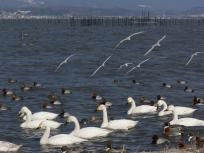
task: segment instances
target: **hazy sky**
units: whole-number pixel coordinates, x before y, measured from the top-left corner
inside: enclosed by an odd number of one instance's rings
[[[145,6],[150,7],[153,9],[172,10],[174,9],[179,10],[189,9],[193,7],[204,7],[204,0],[0,0],[0,4],[2,8],[4,6],[6,7],[13,6],[11,7],[18,6],[33,5],[38,6],[42,5],[47,6],[51,5],[52,6],[80,6],[106,8],[110,8],[114,7],[132,9],[137,9],[138,5],[145,7]]]

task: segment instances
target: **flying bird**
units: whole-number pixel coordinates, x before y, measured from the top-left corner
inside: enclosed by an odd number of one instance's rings
[[[113,55],[109,56],[97,69],[89,76],[91,77],[95,75],[103,66],[104,68],[106,63],[112,56]]]
[[[140,68],[142,64],[143,64],[152,58],[147,58],[149,59],[146,59],[142,61],[137,65],[127,72],[127,74],[131,72],[137,68]]]
[[[186,66],[189,65],[193,58],[199,54],[203,54],[204,52],[196,52],[192,54],[190,58],[186,64]]]
[[[63,61],[58,65],[55,71],[56,73],[60,67],[68,62],[68,60],[72,57],[76,55],[74,54],[73,54],[69,56]]]
[[[126,63],[121,65],[119,65],[121,66],[117,69],[120,70],[124,67],[128,67],[130,65],[135,65],[132,63]]]
[[[134,33],[120,41],[115,47],[114,49],[118,48],[123,42],[131,40],[131,36],[132,38],[133,36],[141,34],[145,32],[146,31],[139,31],[141,32]]]
[[[162,38],[157,41],[157,43],[152,45],[152,47],[143,55],[145,56],[151,52],[153,50],[154,50],[155,47],[160,47],[162,45],[160,44],[162,40],[163,41],[166,37],[166,36],[165,34]]]

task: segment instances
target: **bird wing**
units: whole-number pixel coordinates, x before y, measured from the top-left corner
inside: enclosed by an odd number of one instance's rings
[[[101,65],[90,75],[91,77],[95,75],[103,65]]]
[[[156,46],[155,44],[153,45],[152,46],[144,55],[145,56],[151,52]]]
[[[189,65],[189,64],[195,55],[195,54],[196,53],[192,54],[190,58],[186,64],[186,66]]]
[[[139,31],[141,32],[137,32],[130,35],[129,38],[131,38],[133,36],[141,34],[147,31]]]
[[[165,35],[160,39],[159,39],[157,43],[160,44],[160,42],[164,40],[166,37],[166,35]]]
[[[57,67],[55,71],[56,73],[60,67],[64,64],[65,64],[65,61],[64,61],[60,63]]]
[[[137,68],[137,66],[134,67],[127,72],[127,74],[131,72]]]
[[[114,48],[115,49],[119,47],[122,43],[128,40],[128,37],[126,37],[126,38],[120,41]]]
[[[75,56],[75,54],[73,54],[69,56],[63,61],[67,62],[71,57]]]
[[[152,58],[147,58],[149,59],[146,59],[141,62],[136,66],[139,67],[146,62]]]
[[[104,66],[107,61],[112,57],[112,55],[110,56],[104,61],[102,65]]]

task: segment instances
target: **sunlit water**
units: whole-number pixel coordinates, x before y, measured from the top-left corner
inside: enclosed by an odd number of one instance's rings
[[[66,111],[76,116],[80,119],[84,118],[88,118],[93,115],[102,116],[102,112],[95,112],[96,104],[91,98],[91,92],[96,91],[114,104],[109,111],[109,115],[117,119],[124,118],[131,118],[127,116],[127,97],[131,96],[138,100],[139,97],[144,96],[154,100],[158,94],[166,97],[168,102],[177,105],[187,106],[192,107],[192,99],[194,95],[203,97],[204,87],[203,55],[198,55],[187,68],[185,65],[191,54],[196,51],[204,51],[204,30],[202,26],[139,26],[109,26],[71,27],[65,24],[51,24],[40,22],[30,22],[15,22],[13,23],[1,22],[0,27],[0,88],[7,88],[12,89],[19,95],[25,98],[19,102],[12,102],[9,98],[1,97],[1,102],[11,108],[11,110],[0,113],[0,139],[13,142],[17,144],[24,144],[21,151],[26,153],[43,152],[59,152],[60,149],[47,146],[40,146],[39,142],[43,131],[35,130],[26,130],[19,128],[21,121],[16,115],[22,106],[26,105],[34,112],[42,110],[42,102],[47,99],[48,93],[54,93],[61,96],[61,100]],[[164,146],[159,147],[151,144],[151,138],[153,134],[161,134],[164,122],[171,120],[171,116],[159,118],[155,116],[149,117],[137,116],[133,118],[141,122],[138,126],[128,132],[121,132],[113,133],[108,137],[98,139],[82,144],[87,150],[96,152],[104,149],[107,141],[112,139],[114,146],[119,147],[125,144],[129,152],[135,152],[143,150],[161,150]],[[35,81],[42,83],[44,87],[28,92],[21,92],[19,83],[10,85],[6,82],[8,78],[17,79],[21,84],[22,82],[29,83]],[[117,71],[120,65],[126,62],[132,62],[139,63],[139,61],[151,57],[151,60],[142,65],[140,70],[136,70],[130,74],[125,74],[129,69],[124,69]],[[123,44],[116,50],[112,48],[122,39],[130,34],[142,30],[146,31],[146,33],[135,37],[130,41]],[[142,55],[159,39],[166,34],[167,38],[161,43],[161,47],[154,50],[146,58]],[[191,87],[195,89],[195,93],[186,93],[183,91],[184,87],[175,83],[179,79],[186,80]],[[110,55],[113,55],[105,67],[98,72],[94,77],[90,77],[93,71]],[[59,71],[55,73],[56,66],[69,55],[76,53],[69,63],[63,66]],[[62,133],[69,133],[73,128],[73,124],[62,126],[59,130],[52,131],[52,135]],[[60,87],[66,87],[72,90],[74,94],[63,96],[60,93]],[[204,115],[201,108],[193,116],[200,119],[204,119]],[[173,88],[169,90],[160,86],[164,82],[172,84]],[[61,108],[58,106],[48,111],[60,113]],[[21,31],[28,34],[23,40],[19,39]],[[169,147],[175,147],[178,140],[173,139]],[[203,128],[199,128],[199,130],[194,129],[194,131],[204,134]],[[133,78],[142,84],[138,85],[132,83]],[[113,83],[114,78],[121,81],[117,84]],[[193,129],[191,128],[186,130],[186,134]],[[57,119],[62,123],[66,119]]]

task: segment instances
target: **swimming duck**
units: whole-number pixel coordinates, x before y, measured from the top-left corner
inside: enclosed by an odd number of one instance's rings
[[[24,91],[28,91],[32,90],[32,86],[31,86],[24,84],[21,86],[21,90]]]
[[[194,143],[192,144],[196,144],[196,147],[199,148],[203,148],[204,146],[204,137],[195,136],[191,133],[189,133],[188,137],[189,135],[188,141]]]
[[[42,108],[45,109],[50,109],[54,107],[50,106],[48,102],[46,100],[44,103],[43,101]]]
[[[0,152],[15,152],[19,151],[19,150],[22,146],[23,145],[18,145],[8,142],[4,141],[0,141]]]
[[[177,83],[183,85],[187,84],[187,81],[181,80],[177,80]]]
[[[158,135],[153,135],[152,138],[152,144],[160,144],[158,145],[166,143],[170,143],[171,142],[167,139],[162,137],[156,136]]]
[[[185,93],[186,92],[191,93],[195,91],[196,90],[194,90],[191,88],[187,86],[184,88]]]
[[[43,86],[39,83],[35,81],[33,83],[33,87],[40,87]]]
[[[0,104],[0,109],[1,111],[5,111],[8,110],[8,107],[2,104]]]
[[[157,109],[157,107],[148,105],[144,105],[136,106],[134,99],[131,97],[130,96],[127,100],[129,105],[130,104],[131,104],[131,108],[129,109],[127,113],[128,115],[133,114],[145,114],[152,113],[156,113]]]
[[[11,90],[7,89],[3,88],[5,89],[2,89],[3,96],[11,96],[15,93]]]
[[[15,80],[10,78],[6,81],[9,83],[17,83],[17,80]]]
[[[121,119],[108,121],[107,109],[105,105],[102,104],[97,107],[97,111],[103,111],[103,121],[101,125],[101,128],[105,128],[113,130],[127,130],[134,127],[138,124],[138,121],[136,121],[125,119]]]
[[[182,128],[171,125],[169,123],[165,123],[165,125],[163,129],[163,134],[167,136],[178,136],[182,135],[183,131],[182,133]]]
[[[54,97],[50,102],[51,104],[56,105],[61,105],[62,104],[58,99],[54,99]]]
[[[93,92],[92,95],[92,99],[99,101],[103,99],[103,97],[99,95],[98,96],[96,92]]]
[[[204,121],[202,120],[201,120],[194,118],[182,118],[178,119],[178,115],[176,110],[175,112],[175,108],[176,107],[172,106],[169,108],[170,109],[168,110],[173,112],[173,118],[171,122],[170,120],[170,125],[179,125],[188,127],[195,126],[204,126]]]
[[[67,122],[70,122],[68,123],[73,122],[75,124],[75,128],[74,129],[71,133],[73,135],[77,137],[83,138],[86,139],[91,139],[97,137],[102,137],[106,136],[113,131],[109,130],[108,130],[96,127],[87,127],[80,129],[80,126],[78,120],[75,116],[69,116],[67,120]]]
[[[75,135],[69,134],[60,134],[53,136],[50,137],[50,130],[51,128],[46,124],[44,123],[46,122],[41,122],[38,127],[39,128],[44,128],[46,129],[43,135],[40,140],[40,144],[43,145],[50,145],[59,146],[68,145],[80,143],[86,141],[88,140],[77,137],[73,136]]]
[[[13,94],[11,98],[13,101],[19,101],[23,99],[22,97],[18,96],[15,94]]]
[[[162,86],[166,88],[171,88],[173,87],[169,84],[163,83]]]
[[[123,147],[119,149],[116,148],[113,148],[112,141],[109,141],[107,144],[105,151],[107,153],[126,153],[125,145],[121,146]]]
[[[66,94],[72,94],[72,91],[69,89],[61,88],[61,93],[65,95]]]
[[[204,100],[201,98],[197,98],[199,97],[194,96],[193,101],[193,105],[204,105]]]

